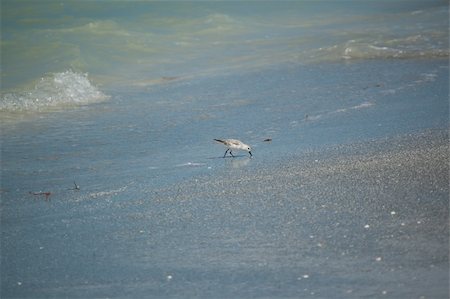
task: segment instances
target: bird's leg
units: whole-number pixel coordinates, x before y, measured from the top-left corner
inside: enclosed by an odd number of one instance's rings
[[[233,155],[231,149],[229,152],[232,157],[234,158],[236,156]]]
[[[227,149],[223,157],[224,158],[225,158],[227,153],[229,150],[230,149]],[[231,151],[230,152],[231,154]]]

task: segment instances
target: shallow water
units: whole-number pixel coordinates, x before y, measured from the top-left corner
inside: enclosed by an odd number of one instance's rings
[[[134,180],[147,180],[148,176],[169,177],[199,172],[207,172],[216,166],[225,149],[214,142],[213,138],[239,138],[252,145],[255,157],[270,159],[276,156],[299,152],[329,144],[338,144],[410,132],[432,127],[446,126],[448,103],[444,100],[447,92],[448,68],[445,60],[425,61],[406,61],[387,61],[309,66],[287,66],[255,72],[171,84],[141,92],[118,93],[108,101],[72,110],[46,114],[37,120],[17,124],[3,130],[3,172],[22,170],[20,181],[5,174],[4,187],[12,180],[21,187],[28,176],[33,188],[43,188],[40,176],[45,181],[50,177],[70,173],[69,181],[81,181],[85,175],[121,180],[126,172]],[[272,143],[262,142],[267,138],[273,138]]]
[[[168,4],[147,2],[115,3],[107,7],[96,2],[29,4],[22,6],[6,1],[2,8],[1,190],[1,298],[147,297],[168,298],[264,298],[333,297],[448,298],[448,154],[445,147],[448,142],[448,4],[440,1],[379,4],[372,2],[361,5],[300,2],[229,5],[225,3]],[[239,138],[252,146],[253,159],[244,152],[233,158],[222,158],[225,149],[213,138]]]

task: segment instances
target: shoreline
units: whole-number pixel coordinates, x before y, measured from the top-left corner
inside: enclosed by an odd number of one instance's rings
[[[292,177],[296,175],[307,178],[313,175],[320,176],[330,173],[362,169],[366,167],[376,169],[376,163],[380,162],[379,167],[387,167],[387,163],[419,163],[436,162],[430,160],[438,156],[448,162],[448,157],[445,151],[448,147],[448,141],[449,137],[447,129],[435,128],[412,133],[391,136],[359,142],[330,145],[323,147],[306,148],[304,152],[283,156],[265,164],[261,161],[254,161],[258,164],[252,168],[248,166],[241,168],[226,168],[213,175],[220,177],[219,182],[224,185],[233,183],[237,179],[226,177],[226,173],[233,173],[246,181],[266,178],[270,179],[274,176]],[[198,184],[202,179],[214,181],[211,175],[201,175],[192,182],[186,184]],[[446,173],[441,168],[440,174]],[[230,160],[239,162],[238,158]]]

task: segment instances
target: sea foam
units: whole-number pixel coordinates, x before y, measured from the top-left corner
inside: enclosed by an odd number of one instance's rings
[[[88,80],[88,75],[70,70],[64,72],[54,73],[43,77],[31,88],[15,92],[1,94],[0,107],[0,112],[36,112],[73,106],[87,104],[104,100],[108,97]]]

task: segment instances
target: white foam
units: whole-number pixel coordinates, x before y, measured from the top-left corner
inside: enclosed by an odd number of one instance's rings
[[[123,192],[128,188],[125,186],[117,189],[95,192],[89,194],[89,197],[95,199],[100,197],[104,197],[113,196]]]
[[[0,104],[0,111],[5,112],[21,112],[44,111],[54,108],[61,107],[87,104],[104,100],[108,97],[103,93],[88,80],[88,75],[69,70],[68,71],[56,73],[43,77],[30,89],[17,92],[2,94]]]
[[[176,167],[201,167],[206,165],[205,163],[189,162],[185,163],[184,163],[176,165]]]
[[[369,102],[364,102],[360,104],[355,106],[353,106],[349,109],[359,109],[368,108],[374,105],[373,103]]]

